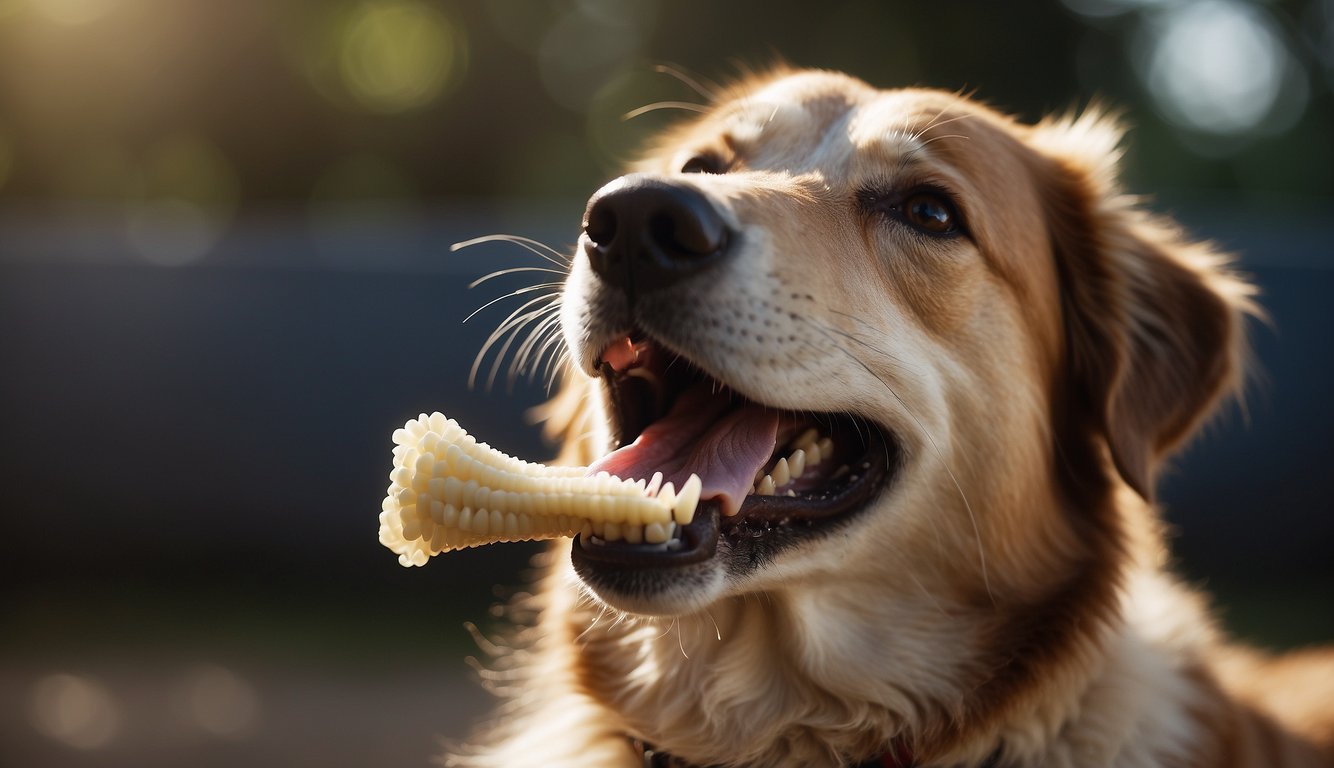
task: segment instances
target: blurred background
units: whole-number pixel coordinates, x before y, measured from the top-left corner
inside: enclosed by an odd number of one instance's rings
[[[523,414],[544,396],[543,375],[509,377],[514,349],[483,358],[477,387],[468,388],[469,368],[487,336],[533,293],[509,298],[462,322],[479,305],[541,280],[523,272],[466,288],[491,270],[543,264],[519,246],[495,242],[450,253],[450,243],[496,232],[532,237],[564,251],[575,239],[583,202],[647,137],[684,113],[661,109],[626,121],[625,113],[655,101],[702,101],[687,81],[716,82],[776,60],[849,71],[877,84],[963,88],[1028,120],[1100,99],[1123,108],[1134,130],[1126,167],[1129,188],[1231,250],[1260,285],[1273,325],[1253,328],[1259,374],[1242,411],[1233,407],[1166,476],[1163,498],[1185,576],[1215,593],[1230,631],[1275,650],[1334,640],[1334,409],[1329,394],[1334,373],[1334,0],[1072,0],[1039,3],[705,0],[0,0],[0,501],[0,766],[427,765],[441,738],[460,737],[487,704],[463,657],[477,653],[464,621],[494,628],[490,604],[521,587],[532,547],[513,546],[439,557],[424,569],[403,569],[375,540],[393,427],[422,410],[443,410],[501,449],[535,459],[548,452]]]

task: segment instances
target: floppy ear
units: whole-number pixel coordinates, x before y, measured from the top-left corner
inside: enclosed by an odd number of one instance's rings
[[[1162,460],[1194,432],[1223,396],[1238,391],[1246,354],[1243,317],[1258,312],[1250,299],[1255,289],[1229,271],[1227,259],[1206,244],[1187,242],[1175,226],[1140,211],[1117,187],[1116,175],[1121,129],[1103,115],[1042,123],[1033,130],[1034,145],[1051,161],[1044,173],[1051,237],[1060,274],[1069,383],[1077,390],[1067,394],[1070,421],[1103,436],[1118,474],[1143,497],[1152,500],[1155,473]]]

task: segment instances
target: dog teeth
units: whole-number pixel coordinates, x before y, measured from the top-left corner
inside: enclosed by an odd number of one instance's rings
[[[819,432],[814,428],[808,428],[794,441],[793,445],[798,448],[806,449],[816,444],[819,437]]]
[[[673,523],[652,523],[642,526],[612,523],[586,523],[579,532],[587,544],[601,545],[611,542],[624,541],[629,544],[664,545],[678,540],[680,527]]]
[[[787,462],[791,473],[794,478],[800,477],[803,473],[806,466],[807,455],[803,449],[796,449],[788,458]]]
[[[818,434],[814,428],[809,428],[793,442],[794,448],[791,454],[778,460],[768,471],[762,469],[757,472],[754,479],[751,493],[755,495],[774,495],[778,490],[802,477],[808,469],[818,465],[832,453],[833,443],[830,437],[818,438]]]
[[[673,519],[676,524],[687,525],[691,522],[702,492],[702,482],[698,475],[692,474],[683,485],[672,506]]]
[[[663,484],[661,489],[656,497],[669,508],[674,507],[676,500],[676,494],[674,486],[670,481]]]
[[[661,544],[667,542],[670,537],[665,526],[659,523],[652,523],[644,527],[643,539],[646,543],[655,544]]]

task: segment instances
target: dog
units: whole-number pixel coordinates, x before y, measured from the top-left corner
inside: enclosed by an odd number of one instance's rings
[[[466,766],[1334,766],[1334,652],[1310,651],[1274,658],[1229,644],[1210,617],[1205,599],[1173,578],[1152,496],[1160,467],[1243,382],[1254,291],[1211,246],[1189,240],[1170,222],[1146,213],[1117,187],[1122,129],[1102,110],[1025,125],[961,95],[925,89],[880,90],[840,73],[783,69],[749,77],[717,94],[708,111],[665,134],[636,166],[592,195],[559,300],[570,373],[545,415],[565,460],[627,476],[680,482],[698,473],[707,502],[668,545],[586,534],[548,549],[537,589],[511,606],[518,628],[483,674],[507,697],[496,718],[447,761]]]

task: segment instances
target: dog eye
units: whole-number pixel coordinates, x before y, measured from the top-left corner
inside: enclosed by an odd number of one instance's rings
[[[934,235],[950,235],[959,231],[958,215],[952,203],[941,195],[929,192],[916,192],[907,197],[895,208],[904,221],[915,228]]]
[[[684,163],[681,169],[680,173],[696,173],[719,174],[725,173],[727,169],[721,158],[717,155],[710,153],[703,153],[692,157]]]
[[[919,187],[905,192],[887,191],[882,188],[866,188],[858,193],[858,203],[865,212],[888,217],[925,235],[947,238],[966,233],[962,218],[949,194],[931,187]]]

